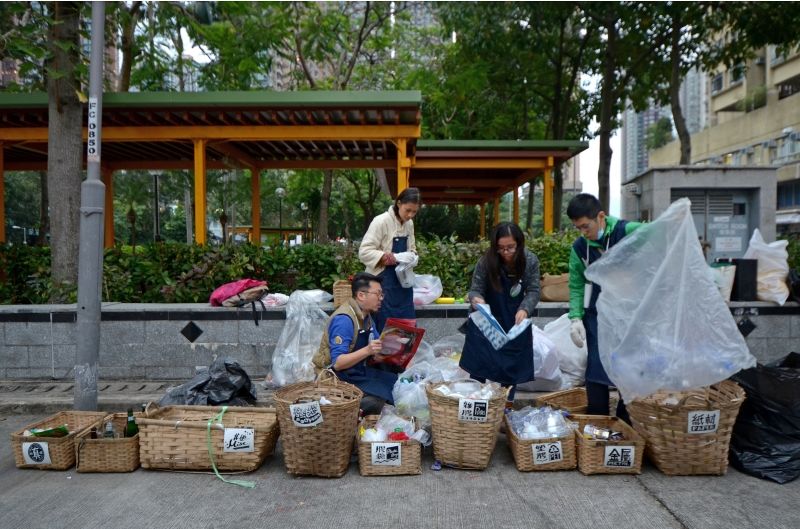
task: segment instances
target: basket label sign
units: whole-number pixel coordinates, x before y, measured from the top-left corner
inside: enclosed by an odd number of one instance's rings
[[[254,429],[250,428],[224,428],[224,439],[223,452],[254,452]]]
[[[307,402],[309,403],[294,404],[290,405],[290,411],[292,420],[296,426],[303,427],[311,427],[323,423],[323,418],[320,407],[319,401]]]
[[[486,422],[488,418],[488,413],[489,401],[485,399],[479,400],[473,399],[459,398],[459,408],[458,412],[460,421],[471,422]]]
[[[719,422],[720,410],[709,410],[707,411],[692,411],[688,413],[687,428],[687,433],[692,434],[698,434],[713,433],[717,431]]]
[[[542,443],[536,443],[531,446],[535,465],[545,464],[559,462],[563,461],[563,454],[561,442],[557,441],[558,442]]]
[[[47,465],[51,464],[51,460],[49,452],[49,447],[47,442],[22,442],[22,450],[24,458],[26,464],[35,465]]]
[[[401,466],[401,443],[383,443],[375,442],[371,444],[371,461],[372,465],[381,466]]]
[[[609,467],[632,468],[634,467],[635,457],[635,446],[610,445],[604,447],[604,466]]]

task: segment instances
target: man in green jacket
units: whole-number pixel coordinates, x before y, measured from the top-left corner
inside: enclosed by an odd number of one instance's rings
[[[622,220],[606,214],[597,198],[589,194],[582,193],[575,196],[568,205],[567,214],[575,227],[581,232],[581,236],[574,243],[570,255],[569,274],[571,337],[576,346],[581,347],[586,344],[588,352],[586,375],[586,385],[589,414],[609,415],[609,388],[612,384],[601,363],[598,349],[597,322],[597,300],[600,293],[600,287],[586,279],[584,273],[587,267],[630,233],[639,227],[641,223]],[[620,398],[616,413],[623,420],[630,422],[624,403]]]

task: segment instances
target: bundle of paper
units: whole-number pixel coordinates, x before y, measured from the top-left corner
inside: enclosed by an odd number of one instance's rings
[[[500,349],[508,343],[530,328],[531,321],[528,317],[520,323],[515,325],[506,333],[500,324],[492,314],[488,304],[477,304],[475,311],[470,314],[470,318],[489,341],[496,350]]]

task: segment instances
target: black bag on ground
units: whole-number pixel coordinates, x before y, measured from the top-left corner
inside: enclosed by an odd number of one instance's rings
[[[745,389],[747,397],[741,408],[734,427],[730,445],[730,462],[736,468],[748,474],[783,484],[796,479],[800,474],[800,354],[792,352],[777,364],[764,365],[759,364],[754,368],[741,371],[730,378]]]
[[[229,357],[221,357],[214,360],[209,368],[201,370],[189,381],[177,387],[170,388],[159,402],[159,406],[176,405],[206,405],[211,406],[220,405],[243,406],[255,405],[256,399],[256,389],[249,376],[236,360]]]

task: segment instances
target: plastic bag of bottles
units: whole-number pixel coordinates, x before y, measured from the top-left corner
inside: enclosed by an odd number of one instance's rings
[[[568,436],[575,427],[574,423],[566,420],[562,412],[548,407],[538,408],[527,406],[519,410],[509,412],[508,417],[514,431],[520,439],[542,439]]]
[[[598,336],[600,359],[610,379],[617,387],[625,400],[646,397],[660,389],[683,390],[698,388],[716,383],[756,363],[735,323],[729,308],[720,295],[700,247],[688,199],[675,201],[658,219],[633,232],[587,268],[586,277],[601,287],[598,303]]]

